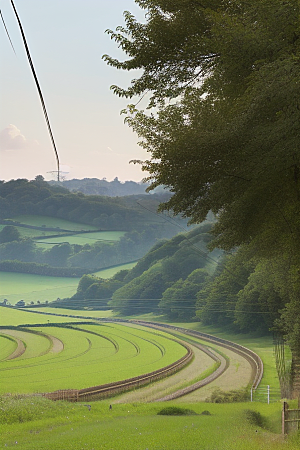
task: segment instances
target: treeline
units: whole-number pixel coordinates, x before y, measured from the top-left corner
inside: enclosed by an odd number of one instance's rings
[[[125,235],[117,242],[97,242],[93,244],[77,245],[72,245],[67,242],[55,245],[46,250],[38,247],[33,239],[23,237],[18,228],[11,225],[5,226],[0,233],[0,261],[17,260],[22,262],[46,265],[53,267],[75,268],[83,268],[86,273],[129,262],[139,259],[149,250],[158,239],[171,237],[178,233],[178,226],[186,225],[186,221],[177,216],[171,220],[166,220],[163,215],[156,212],[159,201],[170,194],[166,193],[162,196],[152,195],[134,196],[119,198],[102,197],[94,195],[85,196],[81,193],[72,193],[60,186],[50,186],[41,176],[37,176],[32,182],[25,179],[12,180],[8,182],[0,181],[0,219],[3,223],[15,216],[26,214],[50,216],[95,226],[100,230],[111,230],[126,231]],[[48,227],[35,227],[41,233],[45,231]],[[26,271],[30,270],[33,266],[28,265]],[[49,270],[49,275],[56,271]]]
[[[107,242],[103,241],[92,244],[86,244],[82,245],[65,242],[60,244],[54,245],[49,249],[40,248],[33,239],[22,237],[20,233],[16,227],[9,225],[4,227],[0,233],[0,261],[17,260],[24,263],[34,263],[48,266],[73,269],[74,268],[79,268],[83,269],[83,273],[95,272],[104,268],[122,264],[134,261],[142,257],[161,235],[161,229],[153,225],[145,226],[144,230],[140,232],[136,231],[128,232],[117,241],[113,242]],[[29,274],[29,269],[34,266],[27,265]]]
[[[146,223],[149,222],[163,225],[166,229],[166,222],[162,223],[162,219],[155,215],[157,206],[161,199],[158,195],[148,195],[112,198],[96,195],[85,195],[81,193],[72,193],[66,189],[60,186],[52,186],[45,182],[41,176],[37,176],[35,180],[29,181],[25,179],[19,179],[6,182],[0,180],[0,219],[10,218],[19,215],[27,214],[42,215],[60,218],[85,224],[93,225],[104,230],[120,230],[120,226],[123,231],[140,230],[144,228]],[[172,229],[173,225],[169,223],[168,227]],[[170,194],[164,194],[164,198]]]
[[[173,319],[189,320],[195,317],[196,294],[200,286],[214,271],[221,252],[217,250],[210,254],[207,249],[207,244],[211,239],[209,232],[212,224],[206,224],[196,228],[187,234],[180,234],[169,240],[163,240],[155,244],[153,248],[142,258],[138,262],[132,270],[118,272],[113,278],[105,280],[89,275],[84,276],[80,281],[77,292],[71,299],[65,299],[64,306],[81,305],[81,307],[98,307],[100,302],[102,307],[105,305],[123,315],[151,312],[161,312]]]
[[[120,182],[117,177],[112,181],[110,182],[105,179],[89,178],[58,181],[51,181],[48,183],[52,186],[60,186],[65,188],[72,192],[81,192],[86,195],[96,195],[114,197],[118,197],[132,195],[136,195],[145,194],[146,189],[148,185],[131,181]]]
[[[286,271],[284,264],[280,267],[278,261],[256,260],[246,245],[231,254],[225,254],[219,250],[209,251],[212,235],[210,234],[211,224],[202,224],[186,234],[180,234],[169,240],[160,241],[130,270],[123,270],[110,279],[100,279],[92,275],[86,275],[81,278],[76,294],[72,298],[61,300],[56,306],[99,308],[112,309],[121,315],[135,315],[152,312],[162,314],[172,321],[200,321],[205,324],[231,327],[234,331],[267,333],[276,325],[277,331],[282,322],[281,311],[288,304],[287,300],[295,284]]]
[[[23,262],[16,260],[11,260],[7,261],[0,261],[0,271],[7,272],[12,272],[32,274],[48,276],[59,277],[74,277],[76,278],[81,277],[87,272],[85,269],[79,268],[53,267],[47,264],[40,264],[32,262]]]

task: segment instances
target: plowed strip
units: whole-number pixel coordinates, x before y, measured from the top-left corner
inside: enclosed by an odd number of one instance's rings
[[[55,337],[50,335],[46,335],[49,340],[51,341],[52,345],[50,352],[51,353],[59,353],[63,351],[64,350],[64,346],[63,342],[59,339]]]

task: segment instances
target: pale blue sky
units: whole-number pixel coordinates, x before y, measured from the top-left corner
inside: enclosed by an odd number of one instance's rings
[[[126,106],[129,100],[120,99],[109,90],[111,83],[126,87],[136,74],[121,72],[106,65],[101,56],[106,53],[122,58],[123,54],[104,32],[108,28],[112,29],[124,23],[122,11],[129,10],[142,19],[142,13],[133,0],[13,0],[20,17],[43,94],[60,158],[62,169],[68,172],[67,178],[104,177],[110,180],[117,176],[121,180],[141,180],[144,175],[138,166],[128,163],[132,159],[145,159],[146,153],[137,144],[137,137],[124,122],[124,118],[119,111]],[[24,178],[33,179],[38,173],[51,180],[50,171],[56,170],[56,162],[33,77],[27,60],[18,25],[9,0],[0,0],[0,7],[16,51],[15,56],[1,22],[0,27],[0,159],[0,179]]]

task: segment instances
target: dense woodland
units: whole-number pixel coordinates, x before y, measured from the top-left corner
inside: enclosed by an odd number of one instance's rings
[[[182,233],[169,240],[161,240],[143,257],[139,261],[133,269],[120,271],[112,279],[103,279],[90,275],[84,275],[80,281],[77,292],[73,297],[56,302],[56,306],[103,309],[111,308],[121,315],[134,315],[151,312],[161,314],[173,321],[200,321],[204,324],[229,327],[238,332],[255,332],[266,334],[276,330],[275,324],[280,322],[280,310],[285,306],[285,298],[274,289],[274,281],[271,276],[274,268],[268,267],[268,273],[261,272],[262,268],[249,259],[244,248],[229,254],[219,250],[209,251],[207,247],[212,241],[212,223],[207,223],[197,227],[188,233]]]
[[[288,343],[292,351],[294,372],[300,378],[300,164],[300,83],[300,8],[298,0],[205,0],[197,1],[175,0],[135,0],[145,13],[146,21],[141,23],[129,12],[124,12],[125,26],[107,32],[125,54],[121,60],[108,55],[103,57],[108,64],[118,69],[140,71],[138,78],[135,71],[129,88],[111,86],[115,94],[133,100],[125,112],[127,122],[139,136],[141,146],[149,152],[149,159],[141,163],[149,175],[150,189],[164,184],[175,194],[160,208],[183,214],[196,223],[203,221],[210,210],[218,219],[213,229],[214,239],[209,246],[236,252],[224,261],[224,269],[210,283],[204,295],[198,298],[198,317],[210,322],[215,318],[221,323],[234,320],[243,330],[259,324],[273,327]]]
[[[207,249],[207,244],[211,239],[211,222],[202,225],[187,233],[181,233],[169,240],[159,240],[145,256],[141,258],[133,269],[127,271],[123,270],[116,274],[112,279],[104,280],[92,275],[84,275],[79,284],[77,292],[71,299],[65,299],[58,304],[73,307],[111,308],[118,313],[127,315],[149,312],[157,312],[165,314],[171,319],[190,320],[196,318],[196,295],[202,285],[215,271],[222,253],[218,249],[210,253]]]

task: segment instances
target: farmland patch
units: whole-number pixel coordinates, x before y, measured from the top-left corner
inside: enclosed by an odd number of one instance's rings
[[[11,219],[12,220],[18,224],[18,222],[22,224],[33,226],[51,228],[55,228],[65,230],[76,231],[87,230],[85,231],[93,230],[97,230],[97,227],[85,224],[81,224],[63,219],[47,216],[33,215],[19,215],[21,216],[16,216]]]
[[[15,340],[9,336],[2,335],[0,332],[0,360],[4,360],[8,358],[16,349],[17,348],[17,344],[16,340]]]
[[[66,243],[79,245],[83,245],[87,244],[92,245],[98,242],[114,242],[119,240],[125,233],[121,231],[96,231],[98,232],[86,233],[74,234],[66,236],[58,236],[46,238],[41,240],[37,239],[36,242],[38,247],[44,248],[48,249],[55,245]]]
[[[78,389],[117,381],[151,372],[168,365],[183,356],[186,351],[180,344],[168,338],[162,333],[152,334],[145,330],[134,329],[121,325],[110,324],[102,325],[83,324],[64,327],[55,327],[50,324],[44,328],[38,327],[31,328],[27,327],[27,331],[14,329],[15,335],[25,339],[29,353],[23,357],[8,361],[0,362],[1,381],[1,392],[47,392],[59,389]],[[52,336],[62,343],[59,354],[52,351],[41,351],[42,336],[27,332],[33,330],[45,333],[44,340],[49,343],[48,335]],[[35,349],[30,351],[31,345]]]

